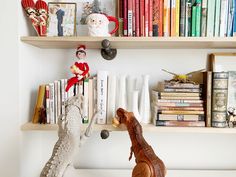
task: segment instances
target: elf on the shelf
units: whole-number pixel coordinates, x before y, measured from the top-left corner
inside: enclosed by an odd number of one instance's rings
[[[67,83],[66,92],[71,88],[74,84],[79,83],[89,76],[89,67],[87,63],[87,62],[84,61],[85,56],[86,58],[86,53],[85,49],[86,49],[84,45],[80,45],[77,49],[76,54],[77,59],[78,57],[78,61],[75,62],[70,68],[71,71],[75,76],[69,79]]]

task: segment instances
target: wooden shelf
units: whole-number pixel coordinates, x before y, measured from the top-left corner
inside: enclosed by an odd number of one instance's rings
[[[236,128],[213,128],[201,127],[203,128],[195,127],[157,127],[151,124],[147,124],[149,125],[142,125],[144,133],[145,132],[150,132],[169,133],[194,133],[221,134],[236,134]],[[58,127],[56,124],[39,124],[27,123],[23,125],[22,124],[21,129],[23,131],[56,131]],[[123,131],[127,130],[123,127],[119,128],[116,128],[111,125],[95,125],[94,127],[94,131],[100,131],[103,129],[105,129],[111,131]],[[85,129],[87,125],[82,125],[82,129]]]
[[[21,37],[21,41],[28,44],[41,48],[56,49],[62,49],[75,48],[79,45],[86,45],[90,49],[101,49],[101,42],[103,39],[107,39],[111,41],[112,48],[123,49],[158,49],[156,48],[165,49],[171,49],[169,48],[177,49],[184,48],[201,49],[210,48],[215,49],[219,48],[236,49],[236,37],[105,37],[90,37],[86,36],[76,37],[35,37],[32,36],[28,37]]]

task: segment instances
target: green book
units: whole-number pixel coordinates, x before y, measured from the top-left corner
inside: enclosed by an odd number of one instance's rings
[[[202,7],[202,0],[196,0],[196,37],[200,37],[201,35],[201,21]]]
[[[220,18],[221,4],[221,0],[216,0],[215,13],[215,25],[214,32],[214,36],[218,37],[220,34],[219,35],[220,31]]]
[[[196,36],[196,6],[192,6],[192,25],[191,32],[191,36],[194,37]]]

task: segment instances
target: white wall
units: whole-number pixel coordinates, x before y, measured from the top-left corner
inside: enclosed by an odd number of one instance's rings
[[[69,72],[69,66],[73,63],[74,55],[74,50],[41,49],[30,46],[18,41],[19,36],[35,34],[30,29],[22,10],[19,1],[1,1],[1,13],[7,15],[1,15],[0,19],[1,23],[1,40],[3,41],[0,48],[2,56],[0,67],[1,75],[4,85],[2,84],[0,95],[3,100],[1,103],[1,123],[2,127],[0,131],[0,160],[0,176],[9,177],[37,177],[45,163],[51,155],[52,148],[57,139],[56,132],[19,132],[20,125],[31,120],[36,97],[38,85],[43,83],[47,83],[67,76]],[[146,139],[154,148],[157,153],[164,161],[169,169],[236,169],[236,154],[233,152],[236,146],[235,135],[228,135],[168,133],[146,133],[144,132]],[[93,74],[99,69],[108,69],[118,73],[125,73],[138,76],[144,73],[152,75],[150,85],[154,86],[157,81],[171,78],[165,73],[160,71],[161,67],[171,71],[185,73],[194,70],[200,69],[205,67],[207,53],[215,51],[236,51],[236,50],[214,50],[166,49],[164,50],[118,50],[118,57],[113,61],[106,61],[101,58],[99,50],[88,50],[88,61]],[[126,132],[112,132],[109,140],[101,140],[97,131],[81,149],[76,160],[80,168],[130,168],[134,165],[134,161],[128,162],[130,142]],[[7,16],[10,8],[12,16]]]

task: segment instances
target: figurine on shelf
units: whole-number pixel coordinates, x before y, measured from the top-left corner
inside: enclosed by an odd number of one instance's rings
[[[105,14],[97,13],[92,13],[86,18],[86,22],[88,25],[88,34],[89,36],[104,37],[108,37],[110,36],[117,31],[119,26],[119,22],[118,22],[117,18],[116,18],[112,16],[106,16]],[[115,22],[115,27],[110,33],[109,30],[109,23],[110,21]]]
[[[32,25],[35,30],[38,36],[39,35],[40,35],[39,25],[39,21],[37,15],[37,13],[34,1],[32,0],[22,0],[21,3],[28,17],[31,21]]]
[[[232,128],[236,127],[236,109],[233,107],[229,107],[227,111],[228,113],[227,122],[229,127]]]
[[[42,0],[38,0],[36,3],[35,7],[36,7],[38,13],[39,23],[39,35],[42,36],[46,36],[47,32],[47,27],[48,11],[48,6],[46,2]]]
[[[134,168],[132,173],[132,177],[165,177],[166,173],[166,168],[163,162],[160,158],[158,158],[151,146],[146,142],[142,134],[142,127],[138,121],[136,119],[133,113],[132,112],[128,112],[125,110],[121,108],[120,107],[117,111],[117,118],[114,118],[113,123],[114,126],[118,126],[118,125],[122,124],[126,125],[131,141],[132,145],[130,149],[131,150],[129,160],[132,158],[132,154],[134,153],[136,164]]]
[[[69,79],[67,83],[66,92],[75,84],[78,83],[84,79],[88,77],[89,77],[89,67],[87,63],[87,62],[84,61],[85,56],[86,58],[86,53],[85,49],[86,49],[84,45],[80,45],[77,49],[76,54],[77,59],[78,57],[78,61],[75,62],[74,65],[72,65],[70,69],[71,71],[75,76]]]

